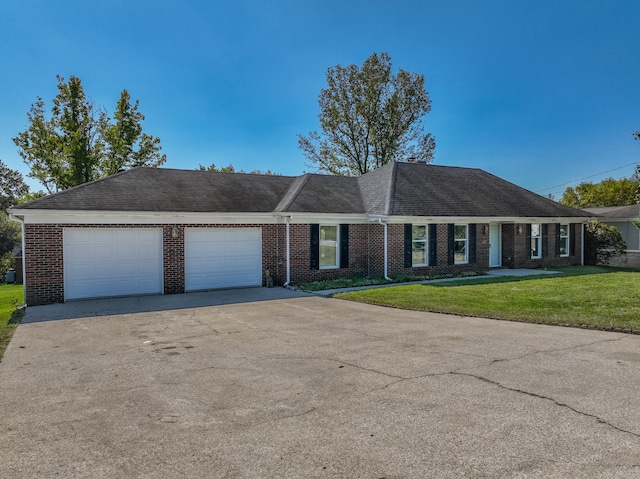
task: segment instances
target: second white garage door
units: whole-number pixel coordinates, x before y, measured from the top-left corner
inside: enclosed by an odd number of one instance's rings
[[[262,240],[260,228],[187,228],[185,232],[185,291],[191,291],[237,287],[258,286],[262,285]]]

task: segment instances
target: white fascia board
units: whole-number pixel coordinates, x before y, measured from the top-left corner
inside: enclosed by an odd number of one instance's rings
[[[382,216],[383,220],[389,224],[410,223],[422,223],[445,224],[453,223],[462,224],[481,224],[485,223],[504,224],[513,224],[518,223],[522,224],[531,223],[557,223],[561,224],[572,223],[586,223],[591,218],[577,217],[542,217],[538,218],[534,217],[467,217],[449,216],[445,217],[433,216],[390,216],[386,217]],[[378,216],[371,215],[377,221]]]
[[[362,224],[369,223],[369,216],[365,214],[350,214],[328,213],[306,213],[285,212],[281,213],[275,213],[282,218],[290,218],[290,224],[314,224],[318,223],[333,224]]]
[[[57,210],[41,209],[22,209],[10,208],[7,213],[17,218],[24,219],[25,224],[278,224],[283,223],[288,219],[291,224],[333,223],[364,224],[378,221],[378,218],[389,224],[422,223],[433,223],[437,224],[456,223],[464,224],[483,223],[586,223],[591,217],[466,217],[394,216],[361,214],[273,212],[257,213],[212,213],[176,212],[118,211]]]
[[[277,217],[272,213],[224,213],[162,212],[144,212],[92,211],[78,211],[38,210],[13,210],[13,215],[24,218],[25,224],[275,224],[279,222]]]
[[[633,217],[627,218],[622,218],[606,217],[602,216],[600,217],[592,218],[598,221],[603,223],[616,222],[632,222],[632,223],[639,220],[640,218]]]

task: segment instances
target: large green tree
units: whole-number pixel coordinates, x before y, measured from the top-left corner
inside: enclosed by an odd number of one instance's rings
[[[138,101],[131,107],[129,93],[124,90],[118,103],[113,123],[104,110],[96,107],[86,95],[80,79],[72,75],[68,81],[58,75],[58,93],[54,99],[51,114],[47,115],[44,101],[39,96],[28,113],[28,128],[13,139],[24,161],[31,169],[29,176],[41,182],[49,193],[65,189],[115,173],[120,169],[141,165],[158,166],[166,161],[165,155],[160,155],[159,139],[143,134],[140,124],[144,117],[138,110]]]
[[[22,175],[19,171],[9,168],[4,162],[0,160],[0,274],[4,274],[4,270],[8,267],[13,267],[10,254],[15,244],[20,241],[20,224],[9,219],[6,209],[22,201],[29,194],[29,188],[25,183]]]
[[[16,204],[28,195],[29,189],[25,183],[22,174],[18,171],[10,168],[0,159],[0,211],[3,212],[8,208]]]
[[[640,183],[637,179],[631,178],[625,178],[617,179],[609,178],[597,183],[585,182],[581,183],[575,187],[567,187],[559,203],[578,208],[617,206],[625,206],[637,203],[636,194]]]
[[[103,123],[102,135],[106,145],[104,160],[101,165],[103,175],[111,175],[123,169],[128,169],[139,166],[160,166],[166,162],[166,155],[160,153],[161,147],[159,138],[143,133],[141,123],[146,118],[139,110],[139,99],[132,106],[130,95],[127,90],[123,90],[115,110],[113,123]]]
[[[424,132],[424,118],[431,108],[431,102],[425,86],[425,76],[399,69],[397,73],[392,72],[391,59],[387,53],[373,53],[360,67],[354,64],[344,67],[338,65],[327,70],[327,88],[321,90],[319,97],[321,134],[315,131],[305,136],[298,134],[298,142],[311,167],[330,174],[354,176],[360,175],[393,161],[411,159],[427,162],[432,162],[435,146],[435,138],[430,134]]]

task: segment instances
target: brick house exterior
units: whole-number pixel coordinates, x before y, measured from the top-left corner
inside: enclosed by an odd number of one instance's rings
[[[429,275],[457,271],[486,271],[492,267],[527,268],[582,264],[582,226],[589,214],[553,202],[480,170],[395,162],[358,178],[311,175],[292,177],[138,168],[11,208],[11,217],[23,223],[23,246],[25,271],[25,301],[30,305],[57,303],[68,299],[65,284],[75,272],[67,263],[70,257],[91,253],[98,259],[102,251],[88,243],[81,252],[65,244],[65,231],[158,230],[161,286],[155,293],[174,294],[185,292],[193,264],[187,257],[195,248],[187,237],[190,231],[232,232],[242,239],[242,231],[259,231],[260,261],[247,267],[252,279],[240,285],[266,285],[269,276],[276,286],[355,276]],[[234,248],[235,240],[206,245],[217,264],[232,277],[242,267],[243,253],[222,253],[215,248]],[[117,270],[105,273],[102,283],[119,280],[121,274]],[[131,253],[136,244],[123,244],[117,250]],[[492,226],[498,228],[499,236],[491,237]],[[97,297],[110,295],[95,289]],[[424,235],[416,238],[413,227]],[[84,297],[93,297],[90,288]],[[532,241],[532,231],[539,233]]]

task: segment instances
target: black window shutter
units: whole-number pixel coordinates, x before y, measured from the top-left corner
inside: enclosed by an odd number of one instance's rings
[[[531,245],[531,239],[532,231],[531,224],[526,224],[526,232],[525,236],[526,246],[527,258],[530,259],[531,257],[532,252]]]
[[[570,253],[568,253],[572,256],[576,256],[576,224],[572,223],[571,225],[570,223],[570,241],[569,239],[570,247]]]
[[[429,253],[429,257],[428,261],[430,266],[437,266],[437,225],[433,224],[429,224],[428,231]]]
[[[454,250],[455,246],[454,235],[454,224],[448,224],[448,239],[447,261],[450,265],[454,264]]]
[[[340,268],[349,268],[349,224],[340,224]]]
[[[412,268],[412,224],[405,224],[404,227],[404,268]]]
[[[310,224],[310,268],[315,270],[319,269],[319,233],[320,229],[319,224]]]
[[[555,231],[555,255],[556,257],[560,256],[560,224],[556,224]]]
[[[468,259],[469,263],[476,263],[476,240],[477,224],[470,224],[468,228],[468,232],[469,236],[468,240],[469,250],[469,254]]]
[[[548,256],[546,257],[550,256],[548,252],[548,237],[549,225],[547,224],[542,224],[542,255],[543,257]]]

